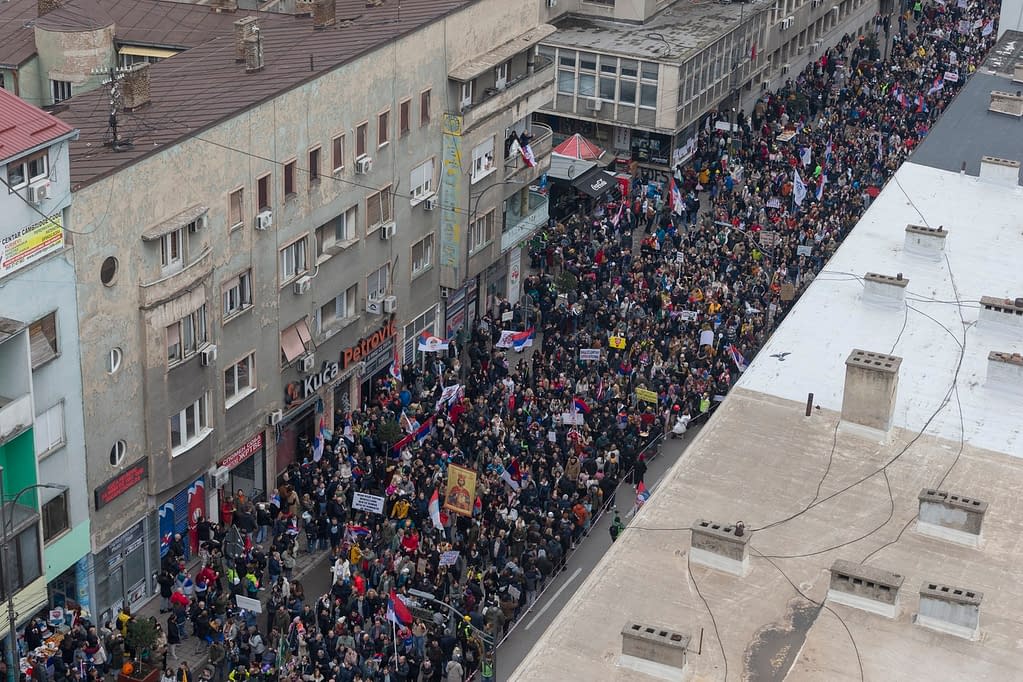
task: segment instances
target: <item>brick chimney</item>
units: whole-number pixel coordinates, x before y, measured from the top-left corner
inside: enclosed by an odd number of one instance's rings
[[[122,84],[124,111],[134,111],[149,103],[151,99],[150,94],[150,63],[138,63],[133,65],[124,73]]]
[[[336,0],[316,0],[313,6],[313,25],[315,29],[323,29],[336,24]]]
[[[264,67],[264,61],[262,40],[260,31],[257,26],[245,40],[245,66],[247,74],[261,71]]]
[[[37,0],[37,13],[40,18],[50,12],[60,8],[64,4],[62,0]]]
[[[258,18],[253,16],[247,16],[233,22],[234,30],[235,59],[238,64],[246,61],[246,39],[251,35],[252,31],[258,29]]]

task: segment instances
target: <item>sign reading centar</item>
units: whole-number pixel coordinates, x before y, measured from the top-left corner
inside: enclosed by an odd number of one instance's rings
[[[341,356],[341,370],[347,369],[350,365],[361,361],[370,353],[386,341],[397,334],[397,327],[393,318],[391,318],[377,331],[361,340],[355,345],[345,350]]]

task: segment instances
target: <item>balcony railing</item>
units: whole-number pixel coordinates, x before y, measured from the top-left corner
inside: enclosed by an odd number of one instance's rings
[[[463,130],[472,128],[476,124],[519,103],[525,102],[527,110],[533,111],[552,99],[554,95],[555,71],[552,67],[553,60],[539,55],[532,71],[524,71],[509,79],[502,88],[490,87],[477,91],[473,103],[462,106],[460,110],[463,117]]]
[[[525,214],[519,213],[519,207],[513,199],[509,200],[509,207],[505,214],[506,228],[501,237],[501,251],[504,252],[526,239],[539,228],[547,223],[549,215],[548,204],[548,195],[529,190],[527,210]]]
[[[530,132],[534,135],[529,145],[537,162],[536,168],[547,166],[540,162],[551,153],[552,148],[553,133],[551,128],[543,124],[533,122],[530,126]],[[506,181],[511,180],[519,171],[529,168],[523,159],[521,154],[507,156],[504,163]]]

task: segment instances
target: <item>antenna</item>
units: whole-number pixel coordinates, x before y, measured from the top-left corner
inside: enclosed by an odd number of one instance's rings
[[[111,67],[106,70],[94,69],[93,74],[101,74],[106,73],[107,77],[101,84],[109,87],[109,100],[110,110],[108,122],[108,129],[111,134],[109,141],[105,142],[105,146],[109,145],[114,151],[122,151],[133,146],[131,138],[122,138],[118,132],[118,113],[123,107],[123,94],[121,83],[128,69]]]

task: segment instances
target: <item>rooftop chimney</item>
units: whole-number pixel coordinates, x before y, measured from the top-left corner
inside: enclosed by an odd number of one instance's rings
[[[237,11],[237,0],[211,0],[210,5],[212,10],[217,13],[232,13]]]
[[[854,349],[846,360],[846,373],[841,413],[841,421],[883,433],[890,429],[896,401],[899,370],[902,361],[900,357]]]
[[[629,622],[622,629],[622,656],[619,662],[623,667],[650,672],[647,664],[652,663],[662,667],[667,679],[686,679],[686,658],[688,646],[691,640],[690,636],[669,629]]]
[[[698,519],[691,526],[691,544],[690,557],[693,562],[712,568],[741,576],[747,573],[749,565],[749,543],[752,533],[744,530],[742,524],[729,525]]]
[[[1023,328],[1023,298],[1009,299],[1001,299],[983,295],[980,300],[981,306],[978,317],[982,325],[986,328],[992,325],[996,328],[1001,328],[1007,331],[1012,331]]]
[[[903,576],[875,567],[843,560],[836,560],[830,568],[830,580],[827,600],[880,615],[889,618],[895,618],[898,610],[899,592],[904,580]]]
[[[916,619],[917,624],[927,628],[975,641],[979,634],[979,608],[983,598],[983,593],[965,588],[959,588],[934,582],[925,582],[920,590],[919,612]]]
[[[315,29],[323,29],[336,24],[336,0],[316,0],[313,6],[313,25]]]
[[[919,493],[919,509],[916,530],[920,533],[977,548],[980,540],[983,520],[988,506],[986,502],[939,490],[925,489]]]
[[[61,0],[37,0],[37,13],[39,17],[41,17],[63,6],[64,2]]]
[[[135,63],[124,72],[122,84],[123,98],[123,106],[125,111],[134,111],[151,102],[150,91],[150,63]]]
[[[258,18],[254,16],[247,16],[233,22],[234,28],[234,33],[235,57],[238,64],[246,61],[246,52],[245,41],[251,35],[253,31],[258,29]]]
[[[864,277],[864,298],[882,304],[901,308],[905,300],[905,293],[909,280],[903,277],[901,272],[893,276],[867,272]]]
[[[1015,187],[1019,185],[1020,162],[991,156],[981,156],[979,180],[992,184],[1008,187]]]
[[[264,67],[264,59],[262,41],[260,31],[257,26],[245,40],[245,66],[247,74],[261,71]]]
[[[907,225],[905,229],[905,242],[904,249],[908,253],[928,258],[937,261],[941,260],[948,232],[941,226],[936,228],[914,225]]]
[[[1023,63],[1019,63],[1014,66],[1014,72],[1012,80],[1016,83],[1023,83]]]
[[[991,351],[988,357],[987,384],[992,387],[999,388],[1013,392],[1023,394],[1023,356],[1019,353],[1011,353]]]
[[[990,96],[989,111],[996,113],[1004,114],[1020,118],[1023,114],[1023,94],[1019,90],[1015,93],[1000,91],[991,91]]]

